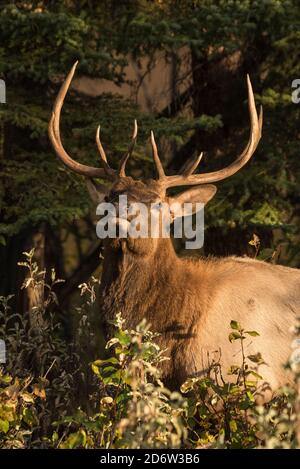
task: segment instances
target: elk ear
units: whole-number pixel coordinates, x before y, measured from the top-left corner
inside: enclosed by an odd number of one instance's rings
[[[97,205],[103,201],[105,196],[109,193],[109,189],[105,186],[101,184],[95,183],[93,179],[89,178],[87,178],[86,182],[88,191],[91,198],[93,202]]]
[[[169,201],[170,207],[173,203],[183,207],[183,204],[193,204],[188,206],[186,211],[185,209],[184,215],[191,215],[202,209],[196,204],[201,204],[206,205],[214,196],[216,194],[217,188],[215,185],[208,184],[206,185],[198,186],[191,189],[187,190],[180,194],[174,197],[169,197]],[[176,216],[174,212],[174,219]]]

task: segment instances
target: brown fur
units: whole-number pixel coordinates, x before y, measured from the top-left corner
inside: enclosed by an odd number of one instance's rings
[[[300,311],[300,272],[296,269],[271,265],[263,262],[245,258],[201,259],[179,258],[174,251],[171,239],[128,239],[106,240],[103,270],[101,282],[101,302],[102,314],[105,321],[112,319],[120,311],[126,321],[127,327],[134,327],[145,317],[153,329],[161,334],[160,343],[170,358],[163,366],[163,374],[168,386],[176,387],[189,376],[204,373],[208,366],[208,358],[221,354],[221,363],[225,372],[231,365],[239,362],[239,343],[229,344],[228,337],[230,319],[238,320],[246,330],[257,330],[260,334],[246,349],[247,355],[260,351],[266,363],[260,371],[274,390],[287,380],[283,366],[291,352],[292,333],[290,329]],[[127,182],[117,186],[118,191],[127,195],[129,200],[132,194],[141,201],[149,199],[150,188],[148,184],[137,184],[128,178]],[[150,187],[155,197],[159,196],[161,200],[169,199],[158,192],[159,188]],[[115,197],[115,187],[112,192]]]
[[[101,286],[102,314],[106,321],[121,311],[128,327],[134,326],[144,317],[152,324],[153,329],[161,333],[161,346],[167,348],[170,359],[164,366],[163,372],[168,384],[175,387],[188,376],[205,372],[208,365],[207,356],[221,349],[221,362],[226,368],[236,360],[237,344],[233,347],[227,340],[228,326],[231,319],[239,321],[245,328],[258,330],[261,335],[253,347],[248,347],[249,354],[259,349],[267,363],[264,375],[274,389],[286,380],[282,367],[289,355],[292,338],[290,330],[300,309],[300,274],[298,270],[274,266],[261,262],[236,258],[194,261],[177,258],[170,239],[128,239],[107,240]],[[195,211],[197,202],[207,203],[215,194],[217,187],[204,183],[220,181],[234,174],[244,166],[253,154],[261,137],[262,123],[262,110],[257,114],[250,78],[247,77],[248,98],[251,127],[249,140],[243,152],[227,167],[211,173],[195,174],[201,155],[189,161],[183,172],[175,176],[166,176],[159,157],[153,133],[151,132],[152,152],[159,180],[136,181],[126,176],[125,165],[133,150],[137,135],[137,123],[135,122],[131,145],[120,161],[118,172],[109,167],[100,139],[100,126],[96,133],[96,141],[100,155],[102,169],[81,164],[73,160],[64,149],[59,134],[60,112],[77,65],[76,61],[62,85],[54,105],[48,128],[49,136],[56,153],[63,163],[72,170],[89,178],[101,178],[114,182],[111,190],[104,186],[96,186],[92,180],[88,181],[88,188],[94,200],[99,204],[104,195],[117,206],[117,195],[126,194],[129,202],[142,202],[146,204],[161,202],[165,203],[176,202],[180,204],[190,201]],[[194,186],[175,197],[167,197],[166,189],[180,186]],[[126,223],[118,214],[114,222],[121,227]]]

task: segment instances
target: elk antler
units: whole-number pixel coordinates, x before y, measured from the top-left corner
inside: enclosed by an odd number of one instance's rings
[[[122,158],[119,165],[118,175],[121,177],[126,177],[125,169],[127,161],[131,155],[133,151],[136,141],[138,128],[137,127],[137,122],[138,121],[134,120],[134,130],[131,143],[128,150]],[[102,164],[104,168],[104,170],[110,171],[111,168],[108,166],[106,155],[101,142],[100,137],[100,126],[98,126],[96,133],[96,142],[101,159]]]
[[[57,155],[65,165],[75,172],[88,177],[97,177],[105,179],[115,180],[117,177],[117,172],[110,168],[107,162],[104,150],[100,142],[99,129],[97,131],[97,143],[101,156],[101,161],[104,168],[98,168],[81,164],[72,159],[65,150],[62,144],[60,136],[60,116],[63,103],[76,69],[78,62],[76,62],[73,66],[62,85],[56,99],[54,104],[51,118],[49,123],[48,130],[50,141],[51,141]]]
[[[154,162],[155,162],[161,185],[166,189],[170,187],[190,185],[195,185],[214,182],[222,180],[234,174],[248,162],[253,154],[258,144],[261,137],[263,118],[262,106],[260,109],[259,118],[257,114],[254,97],[251,82],[249,77],[247,74],[248,102],[251,127],[249,140],[243,152],[237,157],[235,161],[225,168],[213,172],[201,174],[193,174],[201,160],[202,154],[199,155],[193,162],[189,164],[182,174],[170,176],[166,176],[159,158],[153,132],[151,132],[151,141],[152,145]]]
[[[200,163],[201,160],[203,156],[203,152],[202,152],[194,159],[193,159],[186,164],[181,174],[185,176],[188,176],[194,173]]]
[[[152,153],[153,157],[156,167],[159,178],[159,179],[164,180],[166,177],[163,167],[158,154],[157,146],[155,140],[153,131],[151,131],[151,135]]]
[[[138,129],[136,120],[134,120],[134,129],[132,137],[132,141],[127,152],[122,158],[119,165],[119,169],[118,173],[120,177],[125,177],[126,175],[125,170],[126,164],[133,151],[136,141],[137,137]]]
[[[263,117],[262,106],[258,118],[257,114],[253,92],[249,76],[247,74],[248,100],[251,128],[249,140],[243,152],[237,157],[235,161],[225,168],[213,172],[201,174],[193,174],[200,162],[203,154],[202,153],[189,163],[187,165],[182,174],[170,176],[166,176],[161,162],[159,157],[153,131],[151,131],[151,139],[153,158],[155,163],[161,186],[165,189],[176,186],[195,185],[214,182],[222,180],[234,174],[248,162],[253,154],[258,144],[261,137]],[[105,179],[114,180],[126,176],[125,167],[128,159],[131,155],[135,145],[137,136],[137,123],[135,119],[134,124],[134,130],[131,143],[127,152],[122,158],[120,162],[118,171],[113,170],[109,165],[100,138],[100,125],[97,129],[96,134],[96,141],[101,159],[102,168],[98,168],[81,164],[73,160],[65,150],[62,144],[60,136],[60,116],[63,103],[76,69],[78,62],[76,62],[70,71],[61,87],[53,107],[53,110],[48,129],[51,142],[58,156],[65,165],[77,173],[89,177],[97,177]]]

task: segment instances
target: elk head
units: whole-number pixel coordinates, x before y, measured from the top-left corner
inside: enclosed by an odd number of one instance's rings
[[[49,136],[57,155],[66,166],[75,172],[86,177],[89,192],[95,202],[99,203],[104,200],[115,205],[117,211],[116,224],[122,226],[126,221],[119,214],[118,200],[120,195],[126,195],[128,204],[139,202],[149,207],[155,205],[166,204],[171,205],[175,203],[181,205],[188,202],[195,208],[197,203],[205,204],[215,195],[217,188],[210,183],[223,180],[234,174],[246,164],[253,154],[261,137],[262,123],[262,107],[258,118],[251,83],[248,75],[247,78],[249,112],[251,125],[249,139],[245,148],[235,161],[225,168],[212,172],[200,174],[194,174],[202,158],[202,154],[191,160],[182,174],[167,176],[165,173],[159,157],[153,132],[151,130],[151,139],[153,159],[156,167],[158,179],[136,180],[126,175],[126,164],[133,151],[137,136],[137,122],[134,123],[134,130],[131,143],[127,151],[121,159],[117,170],[112,169],[107,162],[107,158],[100,139],[100,125],[96,133],[96,142],[100,156],[101,168],[84,165],[73,160],[63,147],[60,135],[60,115],[64,100],[74,74],[77,65],[76,61],[63,84],[56,99],[49,125]],[[134,239],[129,236],[125,239],[120,238],[110,241],[117,247],[121,245],[125,248],[140,254],[145,255],[154,250],[157,243],[157,238]],[[174,197],[168,197],[167,189],[176,186],[195,186]],[[106,186],[94,182],[95,177],[112,183],[110,189]],[[170,210],[170,215],[174,221],[175,214]]]

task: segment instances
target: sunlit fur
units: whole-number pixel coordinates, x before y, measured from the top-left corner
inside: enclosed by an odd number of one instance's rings
[[[102,316],[105,323],[120,311],[129,326],[134,326],[144,317],[151,323],[152,329],[161,333],[160,343],[167,350],[170,360],[164,364],[163,373],[168,385],[175,387],[188,376],[203,373],[212,359],[219,354],[224,370],[237,361],[238,344],[230,345],[227,338],[230,319],[240,321],[244,328],[257,330],[261,335],[246,350],[247,355],[260,350],[265,360],[263,374],[274,389],[287,379],[282,367],[290,354],[292,337],[290,329],[300,311],[300,274],[298,270],[275,266],[248,259],[231,258],[212,260],[197,260],[181,259],[176,256],[170,239],[128,239],[107,240],[105,250],[101,287]],[[110,191],[102,186],[105,196],[114,201],[117,194],[127,194],[129,202],[136,201],[148,204],[158,200],[168,203],[173,201],[206,203],[215,195],[216,187],[205,183],[223,180],[239,171],[251,158],[261,137],[263,117],[262,108],[257,116],[253,92],[249,76],[247,82],[250,123],[250,134],[248,142],[242,153],[228,167],[209,173],[194,174],[202,155],[192,160],[182,174],[166,176],[159,158],[153,132],[151,136],[153,156],[159,180],[135,181],[125,175],[125,164],[133,150],[137,135],[137,124],[135,120],[132,140],[128,150],[120,161],[119,170],[115,171],[108,165],[106,156],[100,140],[100,128],[97,129],[96,138],[102,169],[77,163],[65,150],[60,137],[60,115],[64,100],[77,66],[77,61],[71,69],[61,87],[54,105],[48,129],[50,139],[57,155],[64,164],[75,172],[90,178],[100,178],[115,182]],[[195,186],[176,197],[170,198],[165,195],[168,188],[188,185]],[[88,181],[88,188],[97,205],[102,198],[92,181]]]
[[[168,386],[175,388],[189,376],[202,374],[213,360],[220,360],[225,376],[230,365],[240,363],[240,346],[238,341],[232,344],[228,342],[229,326],[231,320],[239,321],[246,330],[257,330],[260,335],[245,343],[247,356],[260,351],[266,363],[260,368],[260,372],[273,389],[287,382],[288,376],[283,366],[291,353],[292,334],[291,329],[300,313],[300,270],[270,264],[246,258],[231,257],[216,259],[203,259],[179,258],[175,252],[171,239],[129,239],[106,240],[101,287],[101,306],[104,323],[115,317],[116,313],[121,312],[128,327],[135,327],[144,317],[151,325],[152,329],[160,333],[160,345],[171,359],[163,363],[163,375]],[[131,193],[142,202],[151,192],[159,195],[159,188],[128,179],[116,188],[130,199]],[[168,200],[165,196],[161,195],[161,199]]]

